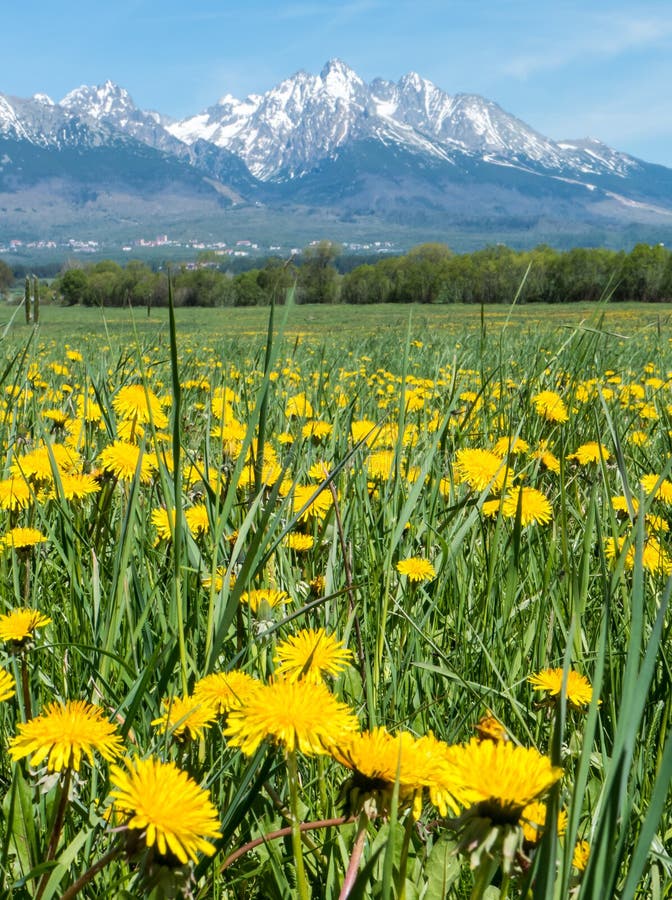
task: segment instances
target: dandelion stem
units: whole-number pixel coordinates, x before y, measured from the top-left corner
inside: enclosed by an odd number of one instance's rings
[[[352,570],[350,562],[350,556],[344,532],[337,491],[334,483],[330,480],[328,484],[332,497],[334,508],[336,524],[343,561],[344,570],[346,578],[346,588],[350,613],[353,617],[357,646],[357,654],[361,678],[365,697],[367,692],[366,660],[359,619],[355,611]]]
[[[339,896],[339,900],[347,900],[354,886],[357,876],[360,862],[365,842],[369,818],[365,812],[362,812],[359,819],[358,828],[349,863]]]
[[[61,900],[71,900],[88,884],[92,881],[94,877],[121,853],[121,847],[115,846],[88,869],[62,894]]]
[[[32,708],[27,658],[24,652],[21,659],[21,675],[23,699],[25,718],[25,722],[32,720]]]
[[[290,802],[290,807],[292,815],[291,829],[292,845],[296,874],[296,883],[299,900],[309,900],[310,896],[307,882],[303,857],[299,809],[299,795],[298,768],[295,750],[287,750],[287,759]]]
[[[259,846],[281,838],[291,836],[292,832],[292,826],[286,826],[250,841],[229,855],[220,868],[220,873],[230,866],[237,860]],[[334,818],[318,820],[300,823],[300,830],[302,834],[309,831],[339,826],[352,823],[355,819],[350,816],[343,816]]]
[[[44,861],[46,863],[52,860],[55,856],[63,825],[69,797],[69,789],[71,778],[71,767],[67,766],[64,772],[62,779],[59,803],[53,825],[46,857]],[[40,900],[46,888],[52,870],[47,870],[43,874],[38,887],[35,900]]]

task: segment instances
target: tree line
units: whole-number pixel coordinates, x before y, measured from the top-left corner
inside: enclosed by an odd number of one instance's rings
[[[170,272],[175,305],[180,306],[254,306],[283,301],[292,288],[298,303],[477,303],[556,302],[596,301],[606,296],[615,301],[672,301],[672,253],[662,245],[637,244],[630,252],[593,248],[577,248],[560,252],[544,244],[521,252],[500,244],[469,253],[455,254],[444,243],[423,243],[403,255],[386,257],[344,269],[339,245],[323,240],[290,259],[270,258],[260,267],[235,274],[225,268],[227,264],[204,257],[193,266],[181,265]],[[124,266],[112,261],[104,261],[82,266],[65,268],[51,284],[51,296],[62,303],[96,306],[165,306],[168,301],[168,280],[166,270],[156,271],[140,261],[130,261]],[[9,279],[0,262],[0,292]]]

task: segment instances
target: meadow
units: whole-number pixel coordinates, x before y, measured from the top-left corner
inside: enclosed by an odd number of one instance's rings
[[[672,695],[669,596],[672,584],[672,329],[668,305],[315,307],[290,305],[273,309],[100,310],[43,306],[39,326],[26,325],[18,307],[0,307],[0,436],[5,454],[0,486],[0,896],[15,898],[405,898],[411,900],[450,898],[663,898],[672,896]]]

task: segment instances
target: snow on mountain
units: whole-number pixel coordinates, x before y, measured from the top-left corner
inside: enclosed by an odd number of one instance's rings
[[[396,83],[378,78],[367,84],[340,59],[330,60],[317,77],[301,70],[262,95],[252,95],[241,101],[228,95],[202,113],[167,126],[169,133],[189,144],[199,139],[209,141],[241,158],[255,177],[265,181],[283,181],[304,175],[322,159],[332,157],[349,141],[372,138],[387,144],[396,143],[412,151],[453,162],[455,152],[477,154],[486,161],[526,168],[532,166],[554,171],[563,178],[574,169],[581,174],[625,174],[634,161],[603,146],[598,151],[586,142],[557,143],[540,134],[493,102],[473,94],[450,95],[412,71]]]

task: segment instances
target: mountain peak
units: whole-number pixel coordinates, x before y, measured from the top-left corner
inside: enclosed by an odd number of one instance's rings
[[[108,79],[101,85],[92,86],[88,85],[83,85],[70,92],[61,100],[59,105],[69,111],[90,116],[97,119],[109,117],[120,113],[135,109],[135,105],[128,91]]]
[[[320,73],[320,78],[326,90],[330,95],[351,101],[355,95],[364,88],[364,82],[354,70],[341,60],[337,58],[333,58],[326,63]]]
[[[37,93],[33,95],[32,100],[43,105],[47,106],[52,107],[56,105],[52,98],[48,95],[44,93]]]

